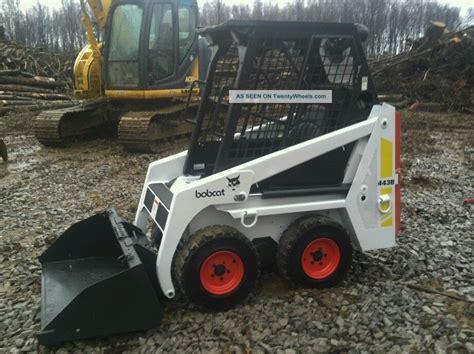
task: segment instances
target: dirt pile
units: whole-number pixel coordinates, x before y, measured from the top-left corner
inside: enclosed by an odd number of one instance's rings
[[[408,107],[413,110],[474,112],[473,94],[474,80],[474,26],[455,32],[448,31],[443,23],[433,22],[426,32],[424,37],[413,41],[410,50],[389,58],[382,58],[371,63],[371,70],[377,86],[378,92],[382,94],[382,100],[394,102],[398,108]],[[397,101],[393,100],[396,95]]]
[[[72,75],[73,57],[66,55],[52,54],[36,48],[31,48],[12,43],[1,42],[0,47],[0,115],[15,110],[45,109],[71,106],[75,104],[71,99],[70,94],[73,86]]]

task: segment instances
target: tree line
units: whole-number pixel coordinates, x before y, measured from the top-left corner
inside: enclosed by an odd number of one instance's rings
[[[435,1],[415,0],[296,0],[283,6],[276,4],[270,0],[254,0],[252,6],[246,4],[229,6],[222,0],[207,0],[200,9],[200,25],[213,25],[229,19],[252,19],[308,21],[358,22],[366,25],[370,31],[367,47],[369,55],[394,54],[404,50],[410,45],[412,39],[419,37],[431,21],[443,21],[450,29],[456,29],[469,19],[461,17],[459,8],[440,4]],[[20,11],[20,0],[2,0],[0,15],[0,23],[4,28],[5,38],[27,46],[40,47],[56,52],[65,52],[78,51],[86,42],[84,30],[81,21],[81,9],[77,0],[62,0],[62,6],[57,9],[51,9],[39,2],[28,11]]]
[[[255,0],[252,7],[248,5],[237,5],[229,6],[222,0],[206,0],[201,10],[201,24],[206,25],[216,24],[232,18],[249,19],[264,19],[298,21],[353,22],[364,24],[368,27],[370,32],[367,45],[368,55],[395,54],[404,50],[410,45],[412,40],[421,36],[431,21],[442,21],[451,29],[455,29],[462,25],[465,19],[461,18],[460,9],[447,5],[441,5],[435,1],[415,0],[296,0],[284,6],[280,6],[269,1]]]
[[[43,48],[55,52],[74,52],[80,50],[86,42],[85,32],[81,20],[82,16],[79,2],[74,0],[62,0],[62,6],[57,9],[51,9],[47,6],[42,4],[38,1],[36,5],[26,11],[22,11],[20,7],[20,0],[2,0],[0,11],[0,24],[3,28],[5,39],[21,44],[32,47]]]

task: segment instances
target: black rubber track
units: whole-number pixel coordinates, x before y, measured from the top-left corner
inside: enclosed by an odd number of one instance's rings
[[[207,227],[200,230],[190,237],[180,249],[178,249],[173,264],[173,278],[180,291],[192,302],[200,307],[213,311],[222,311],[230,308],[243,301],[255,287],[260,274],[260,265],[257,250],[247,237],[235,229],[227,226],[221,226],[217,225]],[[241,258],[244,264],[244,277],[239,287],[231,293],[227,295],[220,296],[209,293],[202,287],[200,279],[200,270],[202,264],[210,254],[222,250],[228,250],[237,253]]]
[[[352,246],[348,235],[341,225],[327,217],[318,215],[309,215],[298,219],[291,224],[284,232],[280,240],[277,252],[277,265],[282,276],[287,280],[290,285],[295,287],[324,288],[334,286],[342,280],[348,271],[352,262]],[[302,253],[308,244],[312,241],[321,236],[332,239],[338,244],[341,254],[341,259],[336,271],[327,278],[317,280],[309,277],[304,273],[301,262]]]

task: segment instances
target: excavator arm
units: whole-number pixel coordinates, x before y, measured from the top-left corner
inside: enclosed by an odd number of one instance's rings
[[[99,26],[99,30],[103,37],[105,34],[105,29],[107,18],[112,0],[86,0],[88,4],[91,9],[96,21]],[[94,57],[100,58],[100,46],[98,42],[97,37],[94,32],[93,23],[88,13],[86,6],[85,0],[80,0],[80,3],[83,16],[82,17],[82,21],[85,29],[88,42],[90,46],[94,53]]]
[[[102,77],[101,73],[102,59],[101,46],[94,31],[93,21],[90,16],[87,8],[86,1],[92,11],[94,17],[99,26],[100,35],[105,36],[105,27],[111,3],[112,0],[80,0],[82,15],[82,20],[86,33],[88,44],[77,57],[74,70],[75,76],[75,92],[78,97],[91,97],[96,98],[102,96]]]
[[[86,0],[89,5],[93,13],[95,18],[99,25],[100,30],[102,34],[105,32],[105,26],[108,14],[112,0]],[[85,12],[83,7],[83,13],[87,15],[87,12]]]

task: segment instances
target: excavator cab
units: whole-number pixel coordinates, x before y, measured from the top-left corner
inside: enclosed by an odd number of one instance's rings
[[[191,83],[199,78],[198,39],[196,28],[198,17],[197,3],[193,0],[155,1],[118,1],[113,3],[110,10],[106,26],[106,34],[104,52],[104,70],[105,92],[107,97],[134,98],[146,98],[145,91],[154,90],[160,90],[162,96],[166,96],[166,90],[183,89]],[[151,95],[159,93],[153,91]]]

